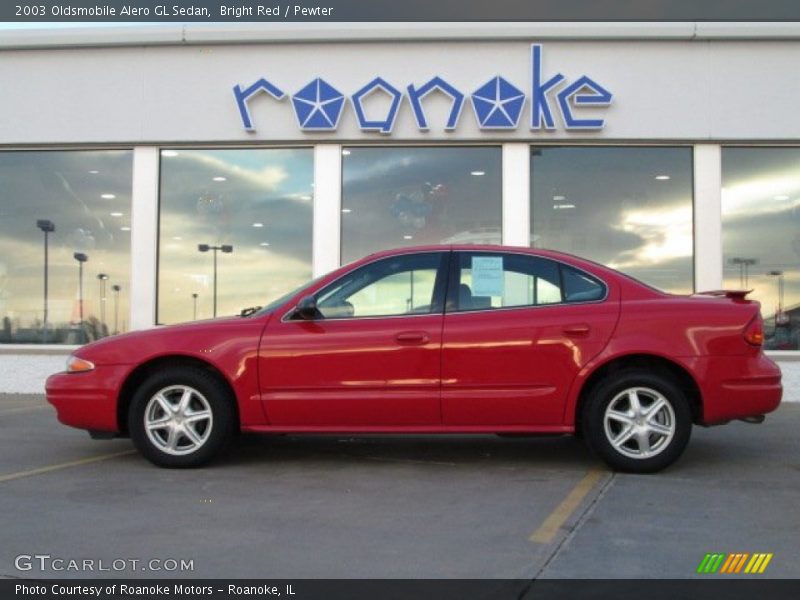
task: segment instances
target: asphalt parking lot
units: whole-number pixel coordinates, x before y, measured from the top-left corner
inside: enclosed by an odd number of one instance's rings
[[[734,576],[784,578],[800,576],[800,509],[800,404],[785,404],[761,426],[738,423],[710,429],[696,428],[685,456],[669,470],[652,476],[612,475],[573,438],[420,437],[241,437],[213,467],[181,471],[154,468],[132,450],[129,440],[92,441],[85,433],[61,426],[42,396],[0,395],[0,577],[382,578],[694,578],[705,553],[774,553],[765,574]],[[18,569],[20,555],[49,555],[45,565],[32,558],[28,572]],[[69,560],[94,560],[94,570],[68,570]],[[170,561],[192,561],[193,570],[167,570]],[[121,570],[97,571],[100,560],[108,568],[125,564]]]

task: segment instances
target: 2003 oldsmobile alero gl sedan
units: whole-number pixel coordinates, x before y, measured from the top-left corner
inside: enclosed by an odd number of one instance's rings
[[[212,459],[236,431],[303,434],[320,433],[578,434],[615,470],[654,472],[674,462],[686,447],[693,424],[712,425],[736,419],[759,422],[779,405],[782,393],[780,370],[763,352],[763,325],[758,303],[746,300],[746,292],[724,291],[686,296],[668,295],[591,261],[551,251],[490,246],[429,246],[377,253],[327,275],[250,314],[130,333],[85,345],[68,358],[67,371],[48,378],[47,395],[64,424],[89,430],[94,438],[128,434],[142,454],[155,464],[168,467],[198,466]]]

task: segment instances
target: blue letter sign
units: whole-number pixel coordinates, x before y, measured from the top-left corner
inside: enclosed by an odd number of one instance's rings
[[[576,110],[607,107],[612,103],[613,94],[599,83],[585,74],[570,83],[562,73],[556,73],[548,78],[544,73],[542,44],[531,44],[530,131],[554,130],[558,127],[556,114],[567,131],[600,130],[606,125],[603,118],[581,118],[575,114]],[[432,92],[438,92],[452,99],[451,108],[444,127],[445,131],[454,131],[459,123],[466,95],[440,76],[435,76],[421,86],[407,85],[404,91],[400,91],[383,78],[377,77],[351,95],[350,99],[360,131],[389,134],[393,131],[403,100],[407,97],[417,129],[426,133],[430,128],[422,101]],[[526,93],[498,74],[477,88],[470,96],[474,115],[480,130],[517,130],[527,98]],[[319,77],[304,86],[290,98],[298,126],[303,131],[331,132],[336,131],[347,102],[346,96],[329,83]],[[263,91],[279,101],[285,97],[284,92],[263,77],[248,87],[234,86],[233,91],[244,129],[250,132],[255,131],[248,104],[249,98]],[[368,98],[378,94],[388,96],[389,104],[385,115],[368,116],[364,105]]]

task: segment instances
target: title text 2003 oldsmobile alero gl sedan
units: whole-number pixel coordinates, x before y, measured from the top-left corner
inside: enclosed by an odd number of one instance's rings
[[[660,470],[677,459],[688,443],[692,424],[719,424],[736,418],[759,422],[779,405],[782,393],[780,369],[762,352],[763,332],[758,303],[745,300],[745,292],[716,292],[688,297],[664,294],[605,267],[571,256],[549,251],[483,246],[432,246],[378,253],[331,273],[249,315],[136,332],[87,344],[69,357],[67,371],[49,377],[46,392],[62,423],[89,430],[96,438],[127,434],[150,461],[168,467],[197,466],[213,458],[236,430],[270,433],[419,433],[580,434],[612,468],[638,473]]]

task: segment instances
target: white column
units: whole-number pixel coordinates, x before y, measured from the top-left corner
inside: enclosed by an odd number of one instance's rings
[[[341,235],[342,151],[341,144],[319,144],[314,148],[314,183],[312,268],[314,277],[322,275],[335,269],[340,266],[341,246]]]
[[[713,144],[699,144],[694,146],[694,212],[695,292],[713,290],[722,288],[723,271],[721,209],[721,146]]]
[[[157,147],[145,146],[134,148],[133,159],[133,176],[131,218],[131,263],[129,296],[130,302],[130,330],[151,328],[155,325],[156,305],[157,254],[159,171],[159,152]]]
[[[530,146],[525,143],[507,143],[502,145],[502,239],[504,245],[528,247],[530,243]]]

